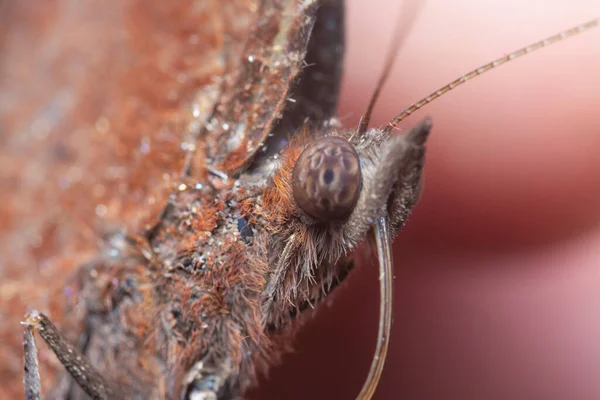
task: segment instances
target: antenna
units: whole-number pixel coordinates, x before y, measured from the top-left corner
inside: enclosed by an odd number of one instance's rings
[[[383,134],[389,134],[396,126],[400,122],[416,111],[460,85],[486,72],[510,61],[537,50],[576,35],[600,25],[600,17],[566,30],[513,52],[475,69],[446,85],[410,106],[391,120],[383,130]]]
[[[388,78],[392,67],[398,54],[421,10],[423,2],[403,1],[402,11],[398,20],[396,23],[392,41],[389,52],[386,57],[383,70],[378,80],[374,90],[371,96],[365,113],[360,121],[357,134],[362,135],[367,131],[368,127],[374,107],[378,99],[380,92]]]

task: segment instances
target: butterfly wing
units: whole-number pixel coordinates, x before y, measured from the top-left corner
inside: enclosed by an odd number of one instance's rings
[[[115,229],[133,236],[151,225],[177,185],[186,160],[187,146],[194,134],[210,117],[220,96],[228,60],[237,59],[257,18],[258,2],[249,0],[221,1],[217,0],[176,2],[128,0],[118,2],[58,0],[28,2],[0,2],[0,23],[3,28],[0,33],[0,178],[2,185],[0,215],[0,312],[4,321],[0,328],[0,362],[3,366],[0,398],[16,398],[22,395],[21,343],[19,323],[27,307],[37,307],[58,317],[69,288],[63,289],[65,282],[77,266],[95,256],[99,241],[108,240]],[[48,368],[42,368],[45,388],[49,387]]]
[[[291,90],[304,64],[308,40],[314,24],[317,7],[317,1],[287,1],[265,0],[261,4],[256,25],[252,29],[247,43],[233,73],[229,74],[225,92],[215,113],[202,138],[206,145],[208,162],[215,170],[229,174],[237,174],[248,165],[273,130],[275,125],[282,115],[287,101],[292,101]]]

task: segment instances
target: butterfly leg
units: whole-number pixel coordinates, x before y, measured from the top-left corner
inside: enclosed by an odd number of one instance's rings
[[[23,380],[25,392],[25,396],[27,400],[41,400],[41,388],[37,350],[33,333],[33,327],[29,325],[25,327],[24,338],[24,375]]]
[[[69,343],[65,339],[48,317],[36,311],[33,311],[27,314],[23,323],[26,327],[24,337],[24,350],[25,356],[24,381],[26,398],[34,400],[41,399],[41,389],[37,353],[34,339],[33,330],[37,331],[69,373],[82,389],[93,399],[111,399],[118,398],[112,388],[106,383],[104,379],[90,363],[84,355]]]

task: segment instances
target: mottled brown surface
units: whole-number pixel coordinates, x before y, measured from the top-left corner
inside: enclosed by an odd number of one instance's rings
[[[14,398],[22,393],[22,334],[19,322],[28,308],[35,307],[57,316],[64,300],[62,285],[74,267],[91,258],[104,236],[117,229],[136,234],[153,222],[181,174],[189,139],[211,112],[219,91],[219,79],[223,74],[226,60],[237,62],[236,57],[225,57],[224,33],[228,35],[227,52],[234,55],[240,48],[257,7],[254,1],[235,1],[217,9],[218,1],[208,2],[183,1],[176,4],[130,0],[108,5],[102,1],[55,1],[3,2],[0,15],[0,151],[0,230],[0,320],[0,398]],[[57,363],[45,346],[41,346],[43,387],[48,387]]]

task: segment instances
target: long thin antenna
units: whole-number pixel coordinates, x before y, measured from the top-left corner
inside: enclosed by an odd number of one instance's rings
[[[380,308],[378,338],[374,355],[369,373],[356,400],[369,400],[373,395],[378,385],[386,358],[391,330],[393,311],[393,258],[391,248],[391,238],[387,216],[376,219],[373,228],[376,244],[379,264],[380,298]]]
[[[524,55],[568,38],[600,25],[600,17],[588,22],[581,24],[520,49],[484,65],[462,76],[415,103],[403,111],[391,120],[384,129],[382,133],[389,134],[395,128],[397,124],[422,107],[458,86],[490,70]]]
[[[389,52],[386,57],[383,70],[379,78],[371,97],[365,113],[360,121],[357,134],[362,136],[368,128],[374,107],[382,89],[389,76],[392,67],[398,54],[422,8],[423,2],[407,1],[403,1],[402,6],[402,11],[396,24],[392,42],[389,48]]]

